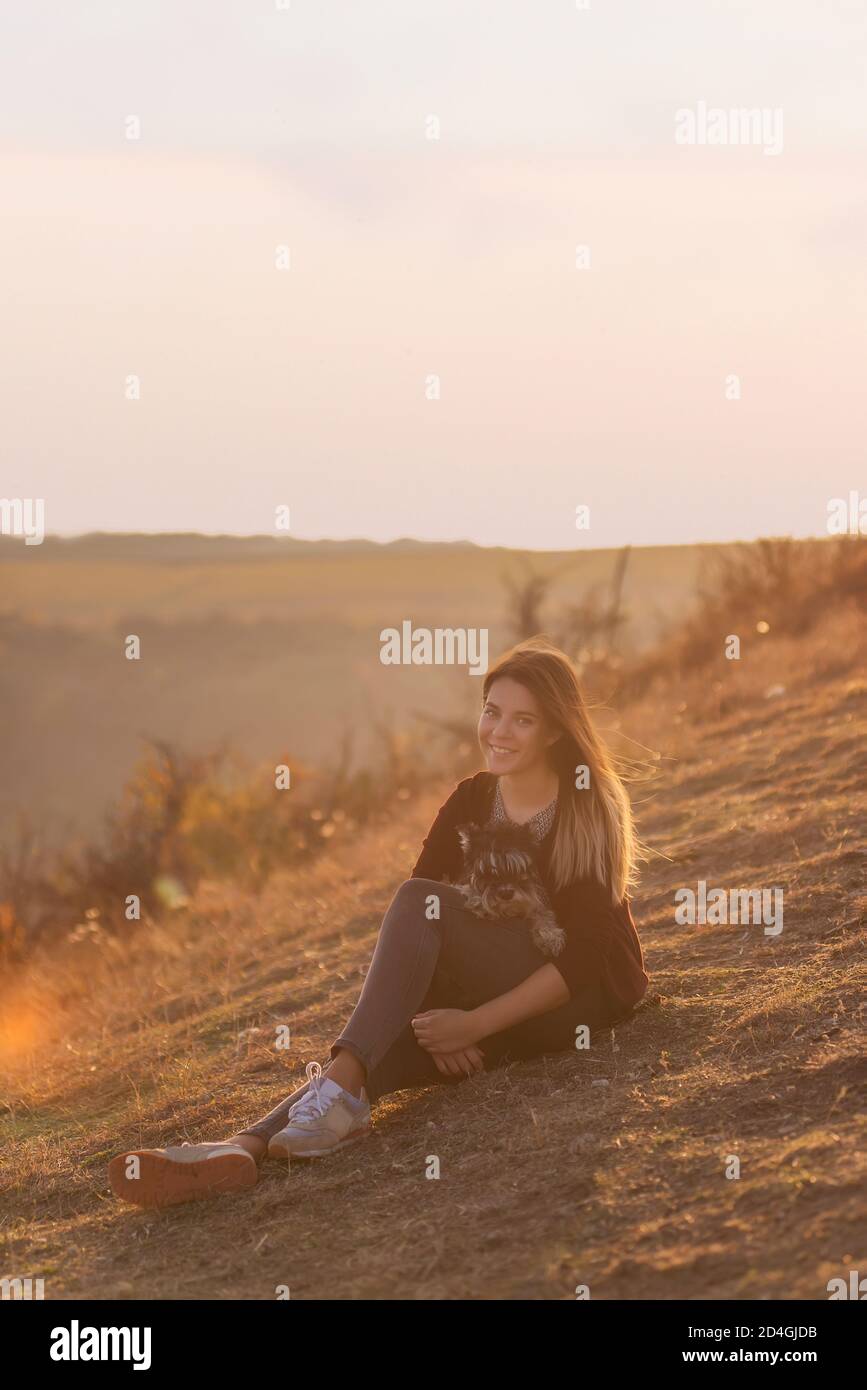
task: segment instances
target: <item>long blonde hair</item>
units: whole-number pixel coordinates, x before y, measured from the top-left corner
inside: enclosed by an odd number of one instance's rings
[[[560,779],[557,825],[549,865],[554,888],[558,891],[577,878],[594,878],[609,888],[614,902],[619,903],[636,884],[639,861],[647,857],[645,847],[636,835],[629,796],[615,762],[592,723],[574,668],[565,653],[543,639],[531,638],[508,650],[486,674],[482,693],[485,701],[494,680],[505,677],[522,684],[537,698],[550,729],[560,734],[547,753]],[[587,788],[576,789],[576,769],[586,765],[590,779]]]

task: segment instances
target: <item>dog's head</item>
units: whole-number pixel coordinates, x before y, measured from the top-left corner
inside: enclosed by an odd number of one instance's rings
[[[465,879],[469,886],[491,911],[503,916],[525,916],[529,902],[534,901],[536,886],[535,843],[528,829],[521,826],[480,827],[474,823],[458,827],[458,834],[463,851]]]

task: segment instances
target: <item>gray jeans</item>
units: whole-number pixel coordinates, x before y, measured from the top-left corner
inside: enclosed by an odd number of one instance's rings
[[[365,1087],[371,1103],[390,1092],[438,1083],[453,1084],[466,1078],[441,1074],[429,1053],[417,1043],[410,1020],[424,1009],[452,1007],[470,1009],[509,991],[550,960],[533,944],[527,924],[515,919],[498,922],[483,921],[467,910],[458,888],[416,877],[400,885],[383,919],[371,963],[356,1007],[338,1039],[330,1046],[331,1059],[344,1047],[363,1064],[366,1074]],[[480,1041],[486,1070],[513,1060],[574,1048],[576,1026],[586,1024],[590,1029],[608,1026],[615,1020],[598,989],[587,989],[556,1008]],[[289,1108],[309,1090],[310,1082],[301,1086],[264,1117],[242,1132],[267,1140],[285,1126]],[[439,920],[426,915],[427,899],[434,894],[440,899]]]

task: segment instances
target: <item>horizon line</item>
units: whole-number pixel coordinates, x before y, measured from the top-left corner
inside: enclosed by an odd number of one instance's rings
[[[827,532],[776,535],[771,533],[748,538],[700,539],[596,545],[582,543],[572,547],[518,546],[506,543],[490,544],[464,538],[436,539],[403,535],[384,540],[358,535],[342,537],[326,536],[306,537],[268,532],[242,532],[181,530],[137,531],[96,529],[78,532],[46,532],[42,542],[51,541],[59,543],[76,542],[105,538],[118,539],[194,539],[206,541],[270,541],[280,546],[289,542],[299,545],[360,545],[384,548],[400,545],[411,545],[421,547],[456,547],[477,549],[481,551],[501,550],[529,554],[576,555],[586,552],[600,553],[626,549],[645,550],[707,546],[754,545],[762,541],[796,540],[817,541],[834,538]],[[23,537],[0,533],[0,547],[4,542],[23,541]]]

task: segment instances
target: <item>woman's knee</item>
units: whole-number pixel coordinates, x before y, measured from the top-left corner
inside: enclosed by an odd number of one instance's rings
[[[443,886],[435,881],[419,878],[411,878],[401,883],[395,893],[387,915],[404,918],[420,919],[435,925],[440,921],[440,898],[439,891]]]

